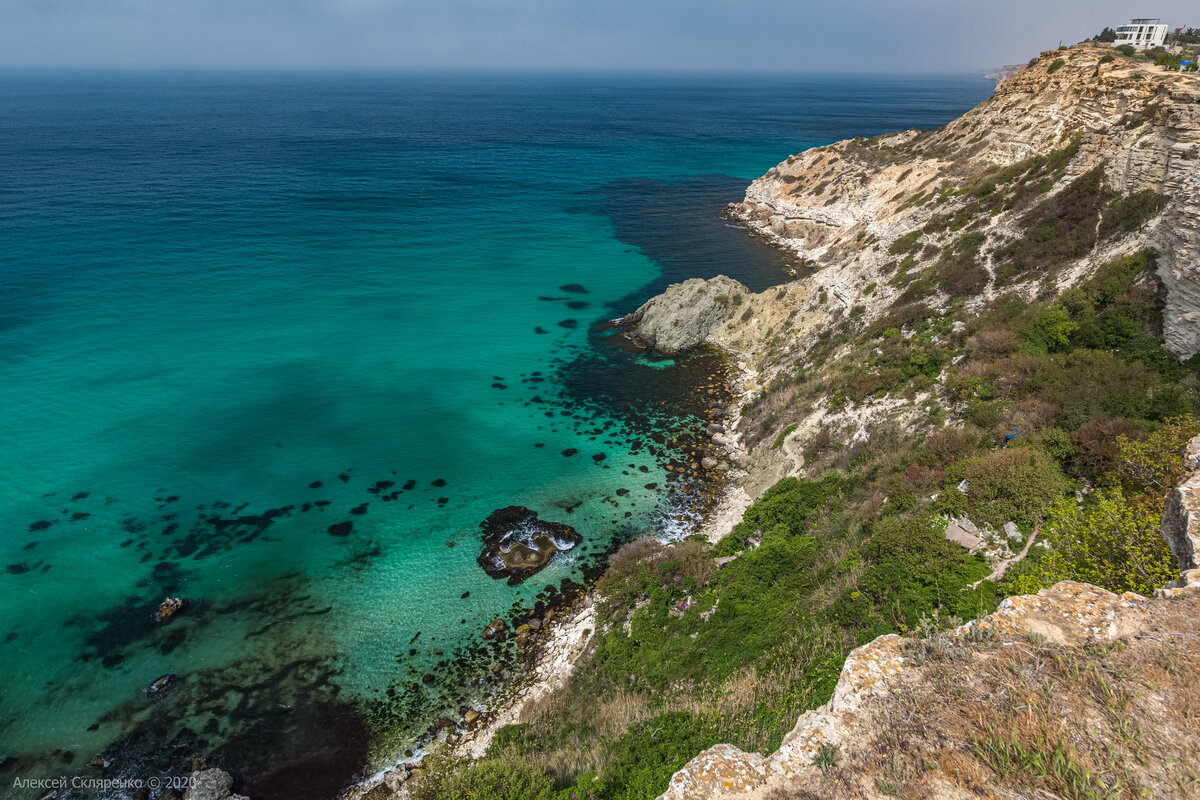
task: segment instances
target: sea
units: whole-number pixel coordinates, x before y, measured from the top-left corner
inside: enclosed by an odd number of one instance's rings
[[[789,279],[782,255],[720,215],[752,179],[792,153],[847,137],[942,125],[989,95],[993,84],[975,75],[922,76],[0,71],[0,796],[31,797],[14,779],[67,778],[59,798],[157,797],[146,781],[187,774],[196,755],[229,770],[253,800],[332,800],[343,788],[423,747],[436,720],[486,705],[521,668],[512,641],[483,640],[485,626],[552,607],[629,538],[687,536],[703,507],[687,450],[705,427],[721,365],[711,352],[662,357],[632,348],[611,323],[675,281],[726,274],[759,291]],[[513,505],[574,529],[582,540],[520,583],[489,577],[481,563],[483,521]],[[153,613],[166,596],[185,599],[184,609],[163,623]]]

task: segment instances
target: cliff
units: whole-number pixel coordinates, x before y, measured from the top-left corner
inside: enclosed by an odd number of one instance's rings
[[[1193,713],[1200,696],[1188,676],[1200,665],[1200,648],[1195,619],[1200,610],[1200,574],[1192,572],[1185,588],[1151,599],[1132,594],[1116,595],[1086,584],[1063,582],[1034,596],[1009,597],[996,613],[955,632],[921,640],[886,635],[854,651],[847,660],[831,702],[803,715],[777,751],[766,757],[721,744],[704,751],[676,774],[660,800],[840,800],[844,798],[1007,798],[1136,796],[1188,797],[1195,781],[1189,767],[1200,757],[1200,734]]]
[[[1048,53],[1002,82],[994,96],[944,128],[841,142],[793,156],[754,182],[727,215],[808,262],[805,276],[757,294],[725,277],[674,284],[623,321],[640,344],[673,354],[706,342],[724,348],[739,362],[741,409],[708,422],[705,436],[725,453],[720,469],[743,494],[704,533],[676,542],[634,538],[610,556],[570,677],[511,715],[477,760],[451,753],[423,762],[408,790],[419,800],[485,795],[512,800],[665,798],[684,799],[1183,797],[1193,794],[1200,739],[1191,675],[1200,663],[1200,573],[1193,570],[1200,538],[1200,360],[1180,361],[1200,348],[1196,314],[1200,81],[1090,45]]]
[[[703,340],[746,354],[760,367],[779,363],[781,354],[802,352],[815,334],[852,314],[860,325],[878,318],[895,306],[921,303],[940,308],[960,297],[977,306],[1012,288],[1030,297],[1074,283],[1103,260],[1150,246],[1159,252],[1158,269],[1165,293],[1164,337],[1169,350],[1186,358],[1200,349],[1200,78],[1113,56],[1111,49],[1084,43],[1063,51],[1051,51],[1000,84],[992,97],[942,128],[842,141],[789,157],[750,185],[743,200],[729,214],[818,269],[812,277],[726,306],[707,320]],[[680,289],[673,288],[634,315],[641,328],[674,326],[662,313]],[[1053,228],[1064,242],[1047,254],[1034,247]]]
[[[1179,359],[1200,350],[1200,77],[1173,73],[1087,44],[1049,53],[1003,80],[992,97],[943,128],[844,141],[792,156],[753,182],[728,215],[808,262],[814,274],[756,295],[724,278],[672,287],[627,318],[635,335],[654,345],[665,330],[672,351],[706,341],[736,354],[750,376],[745,423],[737,433],[747,450],[745,482],[754,494],[786,475],[815,477],[827,465],[816,442],[858,453],[886,430],[920,431],[945,419],[991,435],[1063,424],[1068,398],[1027,391],[1035,368],[1013,366],[1041,351],[1026,338],[1027,320],[1002,332],[1013,342],[987,352],[1002,337],[994,320],[1012,313],[1012,298],[1047,308],[1074,286],[1077,297],[1090,293],[1120,259],[1150,253],[1151,270],[1136,277],[1137,291],[1156,298],[1161,314],[1154,335]],[[1168,496],[1160,530],[1184,573],[1150,598],[1066,580],[1032,595],[1009,596],[995,612],[952,632],[909,638],[884,635],[850,653],[829,703],[802,714],[777,750],[765,756],[722,744],[709,748],[676,773],[661,800],[867,798],[1192,796],[1195,778],[1185,766],[1200,757],[1200,729],[1194,723],[1199,696],[1187,677],[1200,663],[1200,571],[1196,570],[1200,533],[1200,443],[1197,437],[1185,453],[1190,472]],[[936,366],[915,383],[886,382],[893,343],[907,339],[944,354],[959,376]],[[993,423],[973,414],[993,397],[1010,404]],[[993,382],[996,395],[979,395],[963,380]],[[702,325],[689,321],[694,308],[705,308]],[[909,491],[912,485],[895,481],[892,491]]]
[[[661,800],[832,800],[898,797],[929,798],[989,798],[1192,796],[1196,779],[1190,768],[1200,756],[1200,731],[1195,714],[1200,695],[1190,677],[1200,665],[1200,569],[1194,569],[1195,515],[1200,489],[1199,436],[1190,442],[1185,457],[1193,470],[1173,492],[1161,530],[1185,566],[1180,579],[1149,598],[1131,593],[1118,595],[1084,583],[1065,581],[1030,596],[1009,596],[994,613],[949,632],[914,639],[885,634],[848,655],[832,697],[825,706],[803,713],[778,750],[765,757],[723,743],[705,750],[674,775]]]

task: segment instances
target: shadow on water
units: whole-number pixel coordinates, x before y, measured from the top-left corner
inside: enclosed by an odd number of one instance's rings
[[[784,254],[761,239],[748,235],[745,229],[721,217],[725,205],[743,199],[747,181],[726,175],[703,175],[672,181],[643,178],[617,180],[583,194],[585,201],[573,210],[582,213],[591,213],[609,217],[617,239],[639,250],[661,268],[660,278],[613,303],[612,308],[624,314],[672,284],[696,277],[709,278],[722,274],[741,282],[756,293],[792,279],[786,270],[791,264]]]

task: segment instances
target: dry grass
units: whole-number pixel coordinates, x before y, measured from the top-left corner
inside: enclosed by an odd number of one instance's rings
[[[1124,642],[1077,648],[1050,647],[1034,638],[913,644],[922,653],[904,679],[903,690],[878,703],[870,730],[874,736],[858,741],[844,753],[837,775],[821,792],[822,798],[898,798],[914,800],[937,796],[1085,800],[1200,797],[1200,665],[1200,595],[1158,601],[1151,628]]]

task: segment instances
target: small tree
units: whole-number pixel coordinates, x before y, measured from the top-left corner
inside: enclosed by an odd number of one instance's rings
[[[1068,483],[1057,463],[1046,453],[1035,447],[1016,447],[1002,450],[968,461],[966,468],[968,511],[978,521],[994,525],[1001,525],[1009,521],[1032,525],[1038,521],[1052,502],[1068,488]]]
[[[1181,482],[1187,471],[1187,466],[1183,460],[1182,453],[1189,440],[1200,433],[1200,420],[1190,415],[1170,418],[1157,430],[1144,439],[1135,441],[1126,436],[1118,436],[1119,453],[1117,461],[1117,470],[1126,483],[1127,491],[1142,491],[1156,501],[1160,513],[1166,494]]]

